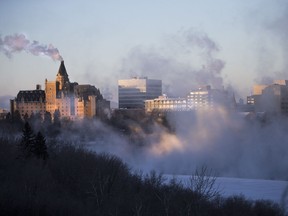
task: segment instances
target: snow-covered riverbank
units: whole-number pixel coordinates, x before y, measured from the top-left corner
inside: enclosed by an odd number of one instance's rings
[[[234,195],[244,195],[246,198],[255,200],[260,199],[270,200],[276,202],[280,204],[284,194],[283,194],[285,190],[288,186],[288,182],[286,181],[272,180],[250,179],[233,178],[217,177],[214,185],[215,189],[219,190],[222,195],[226,197]],[[180,175],[174,176],[170,175],[165,175],[168,181],[172,178],[175,177],[179,180],[185,185],[189,180],[190,176],[186,175]],[[288,200],[288,197],[285,198]]]

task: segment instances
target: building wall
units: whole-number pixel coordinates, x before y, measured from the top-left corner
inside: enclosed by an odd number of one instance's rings
[[[153,110],[162,111],[183,111],[187,109],[186,100],[185,98],[169,98],[161,96],[157,98],[152,100],[146,100],[145,103],[145,111],[148,112],[152,112]]]
[[[187,96],[187,108],[190,109],[194,110],[206,108],[210,108],[212,105],[212,96],[213,95],[209,94],[208,90],[201,90],[199,91],[191,91]]]
[[[255,101],[255,108],[256,112],[264,112],[277,113],[288,114],[288,86],[286,85],[273,84],[268,86],[262,91],[262,92],[261,96]]]
[[[71,107],[75,106],[74,105],[73,97],[72,99],[69,97],[64,97],[62,98],[56,99],[56,109],[60,111],[60,117],[63,118],[69,118],[74,116],[73,114],[72,116],[72,111]]]
[[[81,119],[85,117],[89,118],[93,118],[96,114],[96,97],[94,96],[88,96],[88,100],[85,100],[81,98],[76,98],[75,101],[76,106],[75,104],[76,111],[75,113],[76,117]]]
[[[5,119],[7,114],[8,114],[8,111],[5,109],[0,108],[0,120],[1,120]]]
[[[92,95],[90,97],[89,95],[87,102],[86,100],[85,109],[85,116],[89,118],[94,118],[92,117],[96,116],[96,96]]]
[[[44,116],[46,109],[45,102],[37,102],[39,101],[31,102],[27,102],[21,101],[16,103],[16,108],[19,112],[22,118],[24,118],[24,117],[27,112],[28,116],[29,118],[33,112],[34,115],[35,114],[40,113],[41,117],[44,118]]]
[[[220,107],[231,110],[231,109],[235,109],[236,103],[234,97],[229,95],[227,91],[220,89],[211,89],[210,86],[206,86],[190,92],[189,93],[186,98],[168,98],[165,96],[161,96],[156,99],[150,100],[145,100],[145,112],[152,112],[153,110],[164,111],[179,111],[200,110],[212,110],[216,108]]]
[[[36,90],[23,90],[18,92],[17,97],[13,100],[9,101],[11,102],[11,112],[13,116],[14,111],[18,110],[22,118],[27,114],[29,118],[32,114],[36,114],[39,113],[43,119],[46,110],[46,106],[45,93],[41,88],[40,85],[36,85]]]
[[[284,86],[288,86],[288,80],[274,80],[273,84],[283,85]]]
[[[52,114],[54,113],[56,109],[60,111],[60,114],[61,118],[77,119],[86,117],[91,118],[96,115],[96,96],[94,95],[86,95],[82,97],[78,95],[71,93],[67,94],[67,91],[64,92],[59,89],[57,89],[58,83],[57,81],[53,82],[46,82],[47,84],[46,91],[46,95],[48,95],[47,104],[47,111],[48,111]]]
[[[45,86],[46,104],[46,111],[50,112],[53,116],[53,114],[57,108],[56,104],[57,94],[59,86],[59,85],[60,84],[55,81],[47,81],[47,78],[45,81]]]
[[[118,80],[118,92],[119,108],[142,108],[146,107],[144,102],[145,100],[157,98],[158,96],[162,95],[162,81],[160,80],[156,80],[148,79],[147,77],[141,78],[135,77],[131,79],[122,80]]]
[[[105,119],[109,118],[110,114],[111,114],[110,109],[110,101],[103,99],[102,100],[98,100],[96,106],[96,116],[101,119]]]
[[[187,108],[195,110],[200,109],[213,109],[218,107],[233,108],[233,97],[229,96],[227,91],[223,89],[213,89],[212,90],[210,86],[206,86],[198,89],[199,90],[190,91],[188,95],[187,96]]]
[[[84,118],[85,114],[85,104],[84,100],[83,100],[80,98],[75,98],[75,102],[76,114],[78,118]]]
[[[247,96],[247,104],[252,105],[256,104],[255,103],[255,95],[250,95],[252,96]]]
[[[261,95],[263,90],[264,89],[268,86],[266,85],[254,85],[253,88],[253,95]]]
[[[157,80],[147,79],[146,82],[146,89],[147,87],[146,95],[146,99],[153,99],[158,97],[162,95],[162,82],[161,80]]]
[[[94,87],[96,86],[86,85],[78,85],[78,83],[70,83],[65,67],[64,62],[62,61],[58,72],[56,76],[56,81],[51,81],[45,80],[45,91],[42,91],[40,85],[38,85],[36,90],[23,91],[19,91],[16,99],[11,101],[10,105],[12,115],[17,109],[23,118],[26,113],[27,113],[29,117],[32,113],[41,113],[43,118],[46,111],[51,113],[52,117],[55,111],[59,110],[61,118],[74,119],[79,119],[86,117],[91,118],[96,115],[96,98],[98,95],[98,99],[102,99],[102,95],[101,95],[99,90]],[[39,98],[40,96],[44,99]]]
[[[75,116],[73,106],[74,108],[74,103],[73,98],[70,97],[63,93],[60,89],[61,84],[57,81],[47,81],[46,79],[45,85],[46,105],[46,111],[50,112],[53,115],[56,109],[60,111],[60,116],[63,117],[69,117],[74,114]],[[59,80],[59,78],[56,79]]]
[[[269,85],[254,85],[253,90],[253,95],[247,97],[247,104],[249,104],[254,105],[256,113],[257,112],[264,112],[279,113],[288,114],[288,80],[275,80]]]

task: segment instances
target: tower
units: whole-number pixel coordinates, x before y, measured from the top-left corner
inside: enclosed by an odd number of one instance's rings
[[[61,113],[68,113],[67,108],[66,107],[70,107],[69,98],[66,98],[66,96],[69,96],[70,92],[70,84],[67,72],[64,63],[64,61],[61,61],[61,63],[58,72],[56,76],[56,81],[51,81],[45,80],[45,84],[46,104],[46,110],[52,114],[58,109]],[[63,105],[63,102],[65,102],[65,105]],[[64,110],[63,106],[66,106]]]
[[[61,62],[58,72],[56,76],[56,80],[59,84],[59,88],[60,92],[62,90],[68,90],[67,87],[68,85],[69,87],[69,80],[68,76],[64,63],[64,61],[61,61]]]

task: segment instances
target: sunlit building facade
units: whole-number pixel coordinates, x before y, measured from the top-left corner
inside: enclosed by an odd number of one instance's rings
[[[43,117],[45,113],[46,109],[45,91],[41,90],[41,86],[37,85],[35,90],[23,90],[18,92],[17,97],[13,100],[11,100],[11,110],[15,111],[18,110],[21,117],[24,118],[25,115],[29,117],[33,114],[40,114],[42,118]]]
[[[204,110],[213,110],[219,108],[223,108],[229,110],[236,110],[236,102],[234,96],[229,94],[228,92],[223,89],[213,89],[209,86],[205,86],[189,92],[186,96],[186,98],[169,98],[165,96],[161,96],[155,99],[151,100],[145,100],[145,112],[162,111],[166,112],[169,111],[181,111]]]
[[[279,113],[284,114],[288,114],[288,80],[276,80],[271,83],[272,84],[266,85],[255,85],[253,88],[253,95],[247,97],[247,104],[253,105],[254,107],[254,111],[257,112]]]
[[[212,89],[209,85],[207,86],[201,87],[195,90],[189,92],[187,96],[187,109],[190,110],[212,110],[220,107],[230,109],[234,109],[236,105],[234,95],[229,95],[228,91],[227,91],[223,89]]]
[[[53,114],[55,110],[59,110],[61,118],[73,119],[82,118],[86,117],[91,118],[96,115],[96,99],[95,92],[89,91],[91,89],[97,89],[93,86],[87,85],[78,85],[78,83],[70,83],[68,75],[64,63],[64,61],[62,61],[59,68],[58,72],[56,76],[56,81],[48,81],[46,78],[45,85],[45,91],[46,97],[47,111]],[[88,94],[91,93],[91,95]]]
[[[285,83],[280,84],[276,83],[269,85],[264,89],[263,90],[261,96],[255,102],[255,110],[258,112],[264,112],[275,113],[288,114],[288,85]]]
[[[8,110],[1,108],[0,109],[0,120],[1,120],[5,119],[8,113]]]
[[[19,91],[17,97],[13,100],[11,100],[11,111],[12,115],[17,109],[23,119],[25,115],[29,117],[33,114],[39,113],[43,118],[46,111],[53,115],[56,110],[60,112],[60,117],[73,120],[75,119],[92,118],[96,115],[97,105],[97,97],[99,97],[98,99],[103,99],[98,89],[91,85],[79,85],[76,82],[72,83],[69,80],[67,72],[63,61],[62,60],[55,81],[51,81],[45,80],[45,91],[40,89],[42,88],[38,84],[36,90]]]
[[[168,97],[164,95],[162,96],[158,96],[160,97],[150,100],[146,100],[145,103],[145,110],[146,112],[159,111],[167,112],[168,111],[185,111],[187,108],[186,102],[186,98],[168,98]]]

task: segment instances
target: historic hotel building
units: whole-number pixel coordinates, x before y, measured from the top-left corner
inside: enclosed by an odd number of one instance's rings
[[[26,113],[29,117],[32,113],[34,114],[39,113],[43,118],[46,111],[51,113],[52,117],[55,111],[58,110],[61,118],[74,119],[81,119],[85,117],[90,118],[94,117],[96,114],[96,100],[104,100],[99,90],[95,86],[87,85],[80,85],[75,82],[73,83],[69,81],[68,75],[63,61],[62,60],[55,81],[51,81],[45,80],[45,91],[41,90],[41,86],[37,84],[36,90],[32,90],[20,91],[19,92],[14,100],[11,100],[11,111],[12,115],[17,109],[23,119]]]

